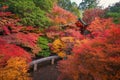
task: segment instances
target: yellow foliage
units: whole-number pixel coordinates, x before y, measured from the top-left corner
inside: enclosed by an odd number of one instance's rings
[[[62,51],[58,53],[58,57],[59,56],[63,58],[67,56],[66,53],[65,53]]]
[[[53,49],[54,54],[55,53],[58,53],[64,49],[65,47],[65,43],[59,39],[56,39],[53,43],[52,45]]]
[[[62,58],[67,56],[69,53],[66,52],[71,52],[72,48],[75,46],[80,45],[80,41],[76,39],[73,37],[63,37],[59,39],[57,39],[55,40],[52,45],[53,51],[54,53],[58,54],[58,56],[62,57]]]
[[[3,68],[4,67],[0,68],[0,79],[3,80],[31,80],[28,73],[27,74],[28,66],[25,59],[20,57],[13,57],[15,58],[11,58],[7,61],[7,65]]]

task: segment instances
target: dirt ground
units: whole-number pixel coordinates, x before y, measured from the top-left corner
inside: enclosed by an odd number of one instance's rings
[[[31,74],[33,78],[33,80],[57,80],[58,77],[60,73],[57,69],[57,64],[56,66],[57,63],[53,65],[50,64],[50,62],[44,62],[46,63],[42,63],[41,66],[40,64],[37,71],[31,73]]]

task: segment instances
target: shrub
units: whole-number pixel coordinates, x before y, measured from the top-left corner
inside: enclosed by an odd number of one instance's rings
[[[0,39],[0,55],[2,56],[2,60],[0,64],[3,64],[4,65],[7,60],[12,57],[22,57],[25,58],[29,63],[31,60],[31,55],[21,48],[20,47],[13,44],[9,44],[5,41],[2,39]]]
[[[13,57],[15,58],[11,58],[7,61],[7,65],[6,63],[5,67],[0,67],[0,79],[3,80],[31,80],[31,77],[30,79],[28,72],[27,74],[28,68],[28,64],[26,63],[26,59],[25,58],[17,57]]]
[[[71,52],[73,47],[79,45],[80,44],[78,39],[76,39],[73,37],[61,37],[60,39],[56,39],[52,44],[51,51],[52,49],[53,53],[55,53],[59,56],[63,58],[66,57],[68,57],[66,56],[72,54],[72,52]]]
[[[49,54],[51,53],[48,45],[49,41],[46,37],[39,37],[38,40],[38,44],[42,50],[36,55],[47,57],[45,56],[47,56],[51,55]]]
[[[42,10],[38,7],[36,5],[33,1],[34,0],[9,0],[6,2],[9,7],[9,9],[7,9],[14,13],[18,15],[21,19],[21,22],[25,25],[36,26],[39,27],[37,26],[42,27],[43,27],[43,28],[48,26],[50,23],[49,19],[48,18],[47,16],[46,18],[46,12]],[[5,3],[4,1],[3,3]]]
[[[54,1],[52,0],[45,0],[47,1],[43,0],[33,0],[36,6],[40,8],[42,10],[46,12],[50,12],[53,7],[53,5]]]
[[[34,54],[32,55],[38,54],[38,53],[41,49],[40,48],[37,44],[37,40],[39,35],[34,33],[29,33],[27,34],[19,32],[20,33],[12,34],[8,35],[10,36],[3,36],[2,38],[6,41],[11,44],[14,44],[19,46],[23,48],[25,49],[23,50],[29,51],[27,52]]]

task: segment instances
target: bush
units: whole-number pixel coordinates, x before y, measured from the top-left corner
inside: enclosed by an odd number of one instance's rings
[[[40,8],[42,10],[46,12],[50,12],[53,6],[53,2],[55,1],[51,0],[33,0],[36,6]]]
[[[50,53],[51,53],[48,45],[49,41],[46,37],[39,37],[38,40],[38,44],[42,50],[36,55],[40,56],[44,56],[45,57],[50,55]]]
[[[0,66],[0,79],[3,80],[31,80],[31,78],[30,78],[28,73],[27,72],[28,70],[28,66],[26,62],[26,59],[24,58],[18,57],[14,57],[16,58],[11,58],[7,61],[7,65],[3,67]]]
[[[47,27],[50,23],[49,19],[46,17],[46,12],[42,10],[38,7],[37,7],[33,1],[34,0],[9,0],[5,3],[7,3],[8,6],[9,4],[9,10],[14,13],[18,15],[20,15],[18,16],[22,19],[21,22],[25,25],[38,26],[41,27],[39,26],[43,27]]]
[[[66,56],[72,54],[72,52],[71,52],[73,47],[79,45],[80,44],[78,39],[76,39],[73,37],[62,37],[60,38],[55,40],[52,44],[51,50],[54,51],[52,52],[63,58],[68,57]]]
[[[2,61],[0,63],[1,64],[5,65],[5,62],[12,57],[22,57],[25,58],[29,63],[31,60],[31,55],[23,49],[20,47],[16,45],[12,44],[8,44],[7,42],[0,38],[0,54],[2,57]]]

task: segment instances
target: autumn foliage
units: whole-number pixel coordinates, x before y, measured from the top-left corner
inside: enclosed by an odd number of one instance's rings
[[[50,12],[49,16],[53,23],[57,25],[64,24],[71,23],[75,22],[77,17],[68,11],[67,11],[56,5],[54,5],[54,6],[51,13]]]
[[[94,18],[97,17],[104,17],[105,13],[105,10],[98,8],[94,8],[96,9],[89,9],[85,10],[85,12],[83,14],[83,20],[88,24],[89,24],[96,19]]]
[[[3,6],[0,10],[0,79],[5,80],[30,80],[29,75],[27,72],[28,68],[28,63],[32,60],[30,59],[37,56],[44,57],[48,56],[52,55],[50,53],[54,53],[53,55],[57,55],[64,59],[65,60],[61,60],[58,64],[58,68],[61,73],[58,79],[59,80],[119,80],[120,78],[120,24],[114,24],[111,18],[105,19],[100,17],[103,17],[105,11],[101,9],[90,9],[85,11],[83,17],[83,21],[87,22],[86,23],[82,23],[82,19],[77,21],[77,17],[68,11],[63,9],[55,4],[52,9],[52,5],[51,7],[52,11],[48,10],[49,13],[45,17],[47,18],[42,18],[46,14],[42,13],[38,13],[42,11],[38,11],[34,10],[36,12],[29,14],[29,9],[33,10],[34,9],[38,9],[35,4],[34,6],[37,8],[33,8],[30,6],[26,7],[25,11],[27,11],[27,15],[25,17],[25,24],[27,25],[28,24],[35,25],[35,27],[31,26],[24,26],[23,24],[20,24],[20,20],[17,15],[13,14],[10,12],[6,12],[7,7],[9,6]],[[33,21],[33,17],[36,20],[37,16],[39,16],[40,20],[35,21]],[[52,22],[53,23],[49,24],[48,17],[49,17]],[[28,18],[29,16],[29,19],[30,23],[26,22]],[[25,9],[18,5],[17,6],[23,9],[24,10]],[[20,12],[22,16],[22,13],[24,16],[24,12]],[[47,25],[52,25],[48,27]],[[41,25],[41,27],[39,26],[37,25]],[[12,2],[12,0],[9,1]],[[32,3],[33,5],[33,0]],[[47,22],[48,24],[45,23]],[[45,25],[47,26],[42,26]],[[15,1],[18,4],[17,2]]]
[[[52,44],[51,49],[53,52],[54,53],[59,54],[57,55],[63,58],[68,56],[66,55],[70,55],[73,47],[79,45],[80,44],[79,40],[74,38],[75,37],[61,37],[60,39],[56,39]]]
[[[39,35],[34,33],[29,33],[27,34],[19,32],[20,33],[12,34],[8,35],[10,36],[3,36],[2,38],[9,43],[18,45],[18,46],[22,47],[27,51],[31,53],[36,54],[40,51],[40,47],[37,46],[37,37],[38,39]]]
[[[94,37],[104,37],[105,33],[106,35],[105,31],[111,29],[111,28],[116,26],[116,27],[120,25],[116,25],[113,23],[111,18],[107,19],[103,19],[98,17],[96,17],[94,21],[92,21],[90,25],[89,24],[88,29]]]
[[[9,12],[0,12],[1,14],[0,19],[1,17],[0,24],[0,38],[7,42],[8,44],[9,45],[14,44],[16,47],[16,45],[23,50],[25,50],[26,53],[26,51],[33,54],[33,56],[39,52],[41,50],[39,46],[38,48],[37,42],[37,38],[41,35],[43,34],[39,31],[39,29],[31,27],[32,26],[24,26],[20,24],[19,23],[20,19],[18,17],[14,17],[17,15],[12,14]],[[13,48],[12,47],[13,51],[17,51],[15,50],[17,49]],[[12,51],[8,52],[12,54],[14,54],[10,52]],[[19,51],[18,53],[20,53]]]
[[[0,53],[2,60],[0,63],[1,64],[5,65],[5,64],[7,61],[8,60],[12,57],[22,57],[25,58],[29,63],[31,60],[31,55],[23,49],[18,46],[13,44],[9,44],[3,40],[1,38],[0,41]]]
[[[103,30],[102,33],[104,32],[104,36],[100,35],[99,36],[101,37],[97,37],[93,39],[88,39],[82,40],[82,44],[78,46],[73,48],[73,55],[69,56],[67,60],[60,61],[58,67],[62,74],[61,75],[59,78],[59,80],[67,80],[65,79],[74,80],[119,80],[120,78],[120,45],[120,28],[116,26],[118,26],[118,25],[110,27],[109,27],[110,25],[107,26],[110,28],[107,28],[104,30],[104,27],[106,27],[106,25],[102,25],[102,26],[95,24],[97,25],[95,30],[98,30],[99,32],[99,27]],[[107,23],[107,22],[103,22],[103,24]],[[109,24],[109,19],[108,21]]]
[[[27,74],[28,68],[28,64],[26,63],[26,59],[21,57],[15,57],[13,58],[14,57],[10,58],[7,62],[7,64],[3,67],[0,66],[0,79],[3,80],[31,80],[31,77],[30,79],[28,72]]]

